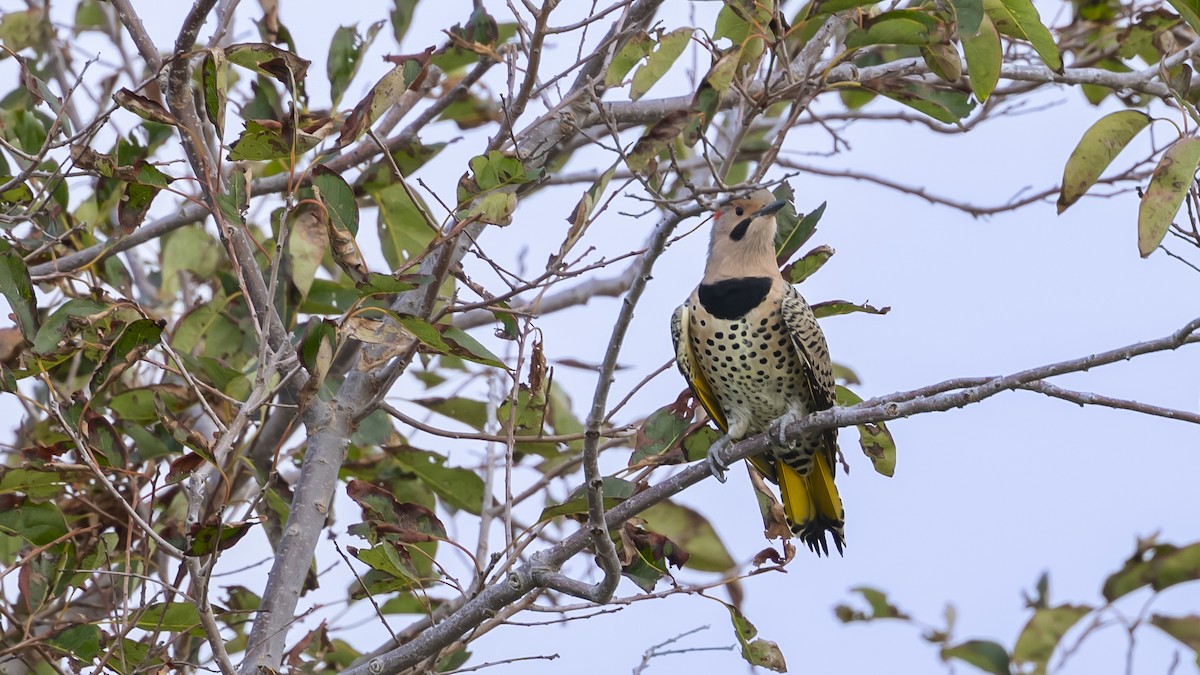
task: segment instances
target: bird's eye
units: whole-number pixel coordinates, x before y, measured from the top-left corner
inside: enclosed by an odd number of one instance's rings
[[[736,215],[740,216],[744,215],[744,209],[740,206],[735,209]]]

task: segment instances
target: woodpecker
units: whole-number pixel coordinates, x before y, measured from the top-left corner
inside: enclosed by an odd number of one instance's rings
[[[727,466],[719,459],[718,452],[733,442],[764,431],[779,417],[787,424],[811,412],[835,405],[835,383],[827,342],[808,303],[780,274],[775,252],[776,214],[787,203],[760,189],[746,198],[734,199],[716,212],[705,270],[700,284],[674,313],[671,325],[677,364],[697,400],[724,434],[707,452],[713,474],[723,483]],[[828,555],[827,532],[840,555],[844,547],[844,509],[833,479],[837,453],[836,428],[807,435],[795,441],[777,440],[766,453],[748,458],[752,465],[780,488],[782,504],[791,530],[815,553]]]

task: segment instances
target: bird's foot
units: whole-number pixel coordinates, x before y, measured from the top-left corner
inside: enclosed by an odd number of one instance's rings
[[[792,447],[795,442],[788,440],[786,431],[789,425],[799,420],[799,416],[796,415],[794,411],[789,410],[772,424],[770,433],[781,447]]]
[[[723,483],[727,481],[726,473],[729,467],[720,457],[720,453],[730,445],[731,441],[729,435],[725,435],[713,442],[707,452],[707,462],[712,474],[719,482]]]

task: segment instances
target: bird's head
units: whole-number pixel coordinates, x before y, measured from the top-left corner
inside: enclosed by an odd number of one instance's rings
[[[710,244],[709,259],[705,274],[706,282],[727,278],[768,275],[778,270],[775,255],[775,239],[777,228],[775,215],[787,202],[777,199],[768,190],[760,189],[743,198],[735,198],[719,207],[715,214]]]

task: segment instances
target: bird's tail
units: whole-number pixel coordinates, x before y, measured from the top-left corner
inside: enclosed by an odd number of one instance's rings
[[[817,452],[813,458],[812,469],[804,477],[781,460],[775,460],[775,472],[780,488],[782,504],[791,529],[810,549],[819,554],[829,555],[826,532],[830,533],[837,551],[842,554],[845,543],[844,532],[844,509],[834,481],[833,467],[825,452]]]

